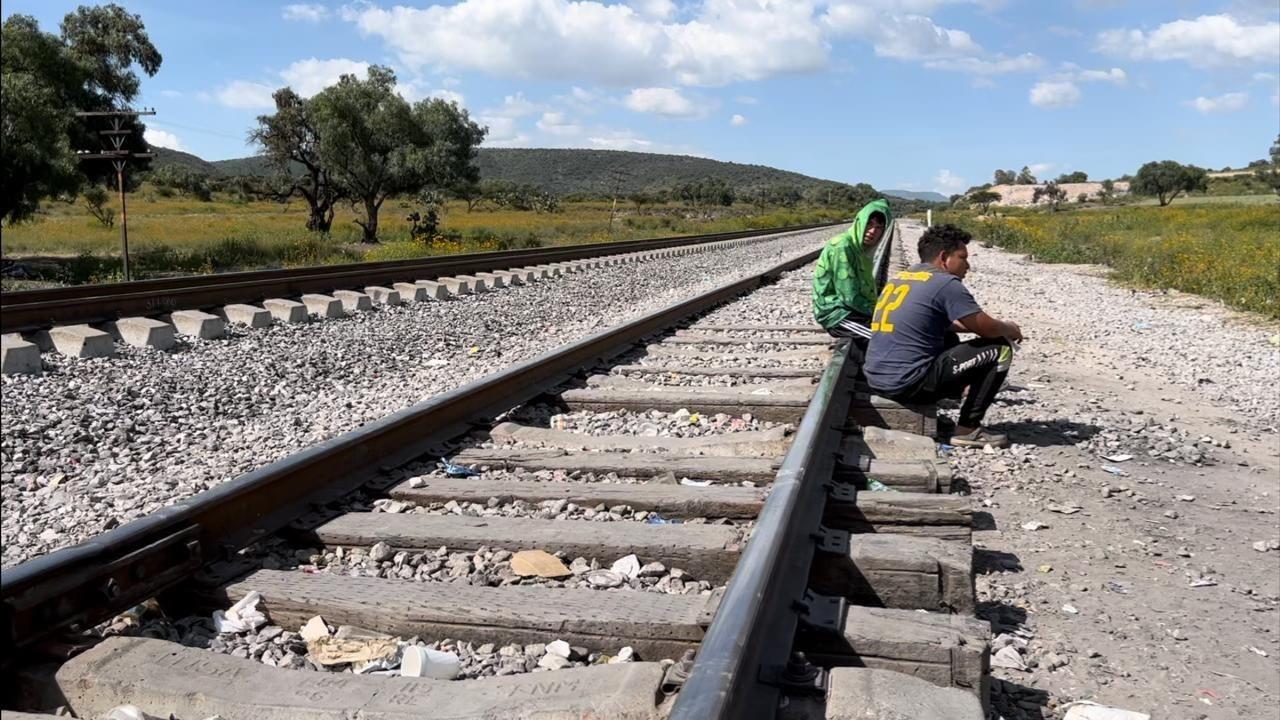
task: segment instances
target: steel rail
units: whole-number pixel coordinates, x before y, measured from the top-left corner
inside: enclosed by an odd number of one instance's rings
[[[827,366],[774,481],[772,488],[708,631],[701,642],[691,674],[677,696],[669,720],[700,720],[775,717],[783,687],[768,680],[770,673],[786,666],[802,614],[812,609],[802,604],[816,542],[812,534],[819,526],[825,501],[824,487],[834,469],[840,436],[838,430],[852,401],[854,368],[845,343]]]
[[[861,361],[852,359],[846,342],[829,362],[772,485],[772,489],[711,624],[698,649],[694,664],[669,714],[669,720],[733,720],[776,717],[780,699],[788,686],[787,667],[801,621],[834,629],[843,621],[843,598],[824,598],[807,593],[809,573],[818,541],[822,538],[821,519]],[[883,286],[899,229],[895,220],[872,258],[872,274],[878,287]]]
[[[822,224],[688,236],[475,253],[406,260],[201,275],[4,293],[0,305],[0,328],[7,332],[35,330],[57,324],[103,322],[133,315],[156,314],[181,309],[197,309],[236,303],[254,303],[270,297],[295,297],[302,294],[455,275],[506,269],[525,265],[549,263],[771,235],[783,236],[831,226]]]
[[[6,569],[0,577],[0,628],[8,653],[60,632],[83,630],[182,582],[210,563],[232,558],[237,550],[276,531],[315,508],[348,493],[373,478],[383,467],[394,467],[431,452],[435,447],[573,377],[577,373],[630,348],[636,343],[815,259],[816,249],[794,257],[755,275],[730,283],[588,337],[427,400],[241,476],[191,498],[81,543]]]

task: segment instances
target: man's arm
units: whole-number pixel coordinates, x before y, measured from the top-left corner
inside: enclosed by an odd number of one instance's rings
[[[1000,320],[992,317],[982,311],[958,319],[952,326],[959,326],[957,331],[972,332],[983,338],[1004,338],[1016,342],[1022,341],[1023,337],[1019,327],[1016,323]]]

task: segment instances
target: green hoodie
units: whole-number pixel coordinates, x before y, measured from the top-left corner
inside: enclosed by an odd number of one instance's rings
[[[869,218],[873,212],[882,212],[886,221],[886,235],[892,218],[888,203],[882,198],[869,203],[860,210],[849,230],[827,241],[818,259],[813,280],[812,303],[815,320],[829,330],[854,312],[870,318],[875,307],[877,296],[871,265],[871,258],[866,257],[862,249],[863,235]]]

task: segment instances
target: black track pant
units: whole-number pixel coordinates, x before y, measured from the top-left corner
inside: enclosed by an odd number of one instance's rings
[[[871,318],[857,313],[851,313],[841,322],[830,328],[826,329],[829,335],[835,338],[849,338],[851,343],[850,352],[850,357],[860,365],[864,360],[871,333],[870,328]]]
[[[987,411],[993,402],[1008,373],[1012,358],[1012,350],[1007,341],[1000,339],[977,339],[953,345],[941,353],[933,362],[925,376],[914,386],[890,396],[893,400],[922,403],[934,402],[940,398],[959,398],[967,387],[969,392],[963,398],[957,425],[970,428],[980,426]]]

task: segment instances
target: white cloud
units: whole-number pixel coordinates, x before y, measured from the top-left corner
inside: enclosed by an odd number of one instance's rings
[[[945,195],[955,194],[964,191],[968,186],[964,178],[954,175],[949,169],[942,169],[934,179],[934,190]]]
[[[449,88],[455,87],[461,84],[462,80],[457,78],[451,77],[445,77],[441,79],[441,83],[444,87]]]
[[[160,90],[160,95],[167,98],[178,98],[183,97],[183,93],[181,91],[171,90]]]
[[[646,140],[635,136],[627,131],[616,131],[588,137],[589,144],[596,148],[605,149],[641,151],[651,151],[654,145],[652,141]]]
[[[999,55],[989,58],[965,57],[925,61],[925,66],[931,69],[957,71],[981,77],[1004,74],[1033,71],[1040,68],[1044,62],[1032,52],[1014,57]]]
[[[730,120],[730,125],[734,127],[740,127],[746,125],[748,122],[744,116],[740,114],[734,114]]]
[[[1280,107],[1280,76],[1274,73],[1264,72],[1258,72],[1253,75],[1253,81],[1257,83],[1261,83],[1270,87],[1271,93],[1271,103]]]
[[[1003,0],[726,0],[704,0],[682,6],[671,0],[458,0],[421,8],[360,2],[343,7],[342,16],[364,35],[380,38],[404,66],[417,70],[474,70],[497,76],[629,87],[715,86],[828,68],[833,42],[847,38],[867,42],[882,57],[924,62],[961,61],[940,68],[987,75],[1035,69],[1041,62],[1033,54],[1013,57],[986,53],[965,30],[938,26],[927,14],[948,3],[967,2],[991,9]]]
[[[310,58],[294,62],[279,74],[283,80],[302,97],[309,97],[336,83],[341,75],[349,74],[362,78],[366,76],[370,63],[342,58],[324,60]]]
[[[1248,105],[1249,95],[1244,92],[1230,92],[1212,98],[1201,96],[1185,103],[1203,114],[1234,112],[1244,109]]]
[[[675,15],[677,8],[676,4],[671,0],[632,0],[628,3],[636,12],[644,16],[659,19],[668,19]]]
[[[633,89],[623,100],[624,105],[629,109],[636,112],[656,114],[668,117],[690,118],[705,115],[705,108],[676,89],[659,87]]]
[[[745,95],[740,95],[735,98],[735,102],[746,105],[756,105],[760,102],[757,97]]]
[[[1074,28],[1058,25],[1050,25],[1047,29],[1052,34],[1060,37],[1071,38],[1082,37],[1083,33],[1079,30]]]
[[[564,137],[575,137],[581,134],[583,128],[569,119],[563,112],[551,111],[543,113],[536,125],[538,129],[549,134]]]
[[[282,11],[283,20],[292,21],[320,22],[329,16],[329,12],[328,8],[320,4],[312,3],[287,4]]]
[[[1052,170],[1056,166],[1052,163],[1033,163],[1028,166],[1028,170],[1034,175],[1038,176]]]
[[[1069,80],[1060,80],[1058,81],[1042,81],[1037,83],[1030,89],[1029,96],[1030,103],[1038,107],[1050,108],[1055,107],[1070,107],[1079,101],[1081,94],[1077,85]]]
[[[1108,54],[1140,60],[1183,60],[1195,66],[1215,66],[1249,64],[1269,64],[1273,66],[1280,62],[1280,22],[1242,23],[1229,14],[1203,15],[1192,20],[1182,19],[1163,24],[1149,32],[1137,29],[1116,29],[1104,31],[1097,37],[1097,49]]]
[[[225,85],[214,93],[213,97],[220,103],[229,107],[241,109],[255,109],[274,108],[274,103],[272,97],[275,87],[266,84],[239,80],[235,80]]]
[[[144,140],[149,145],[185,152],[186,148],[181,141],[175,134],[162,130],[150,127],[147,127],[144,132]]]
[[[501,147],[522,147],[528,145],[531,138],[520,130],[515,118],[490,115],[482,115],[476,118],[479,123],[488,127],[489,131],[484,141],[484,146]]]
[[[1073,73],[1072,76],[1075,80],[1082,82],[1109,82],[1119,86],[1125,85],[1127,81],[1127,75],[1123,69],[1117,68],[1112,68],[1109,70],[1080,70]]]

